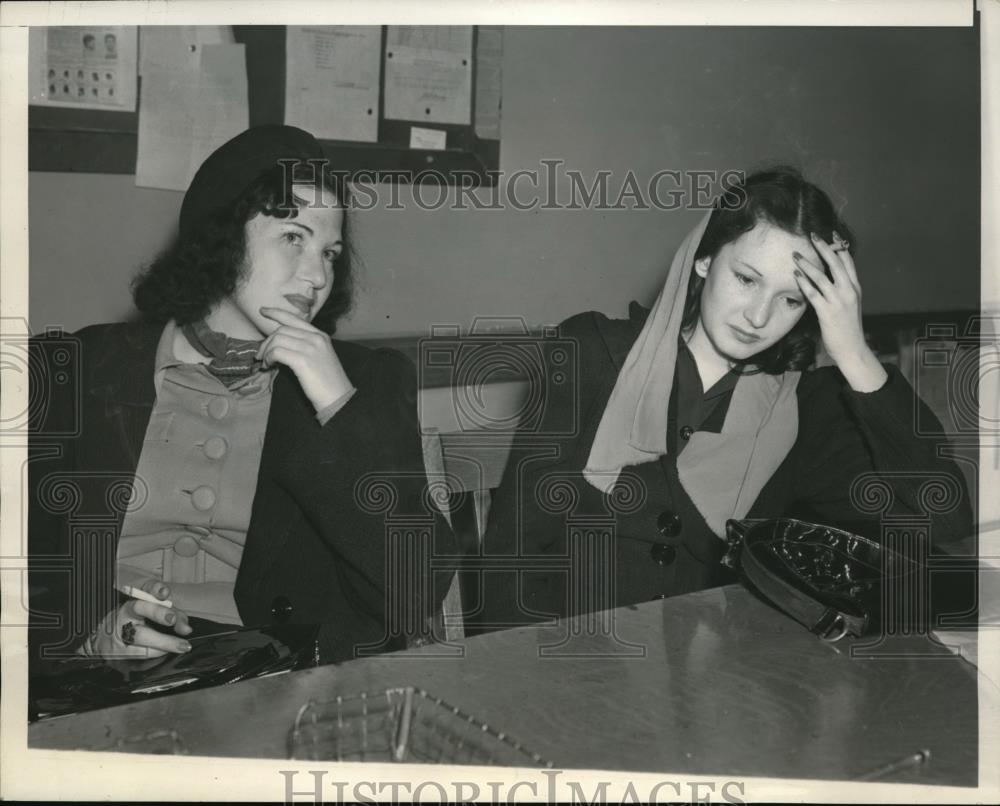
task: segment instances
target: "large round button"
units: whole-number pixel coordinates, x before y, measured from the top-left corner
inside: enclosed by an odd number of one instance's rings
[[[215,460],[220,459],[226,455],[228,448],[227,440],[220,436],[213,436],[206,440],[203,447],[203,451],[208,458]]]
[[[653,560],[658,564],[662,566],[668,565],[674,562],[677,553],[675,547],[664,543],[655,543],[651,548],[650,553]]]
[[[175,541],[173,548],[175,553],[180,556],[187,557],[192,557],[197,555],[200,547],[198,540],[191,535],[184,535]]]
[[[293,606],[289,599],[283,595],[279,595],[272,601],[271,613],[277,622],[286,622],[290,619],[293,612]]]
[[[686,441],[690,439],[690,438],[694,432],[693,428],[687,425],[686,425],[681,428],[679,433],[681,438]]]
[[[671,510],[664,510],[657,518],[657,528],[660,534],[666,538],[670,538],[678,536],[682,529],[682,523],[681,519],[676,513]]]
[[[210,487],[204,486],[200,486],[191,493],[191,498],[192,504],[198,511],[206,511],[212,508],[216,502],[216,494]]]
[[[230,407],[228,399],[221,397],[215,397],[208,403],[208,412],[213,419],[222,419],[228,414]]]

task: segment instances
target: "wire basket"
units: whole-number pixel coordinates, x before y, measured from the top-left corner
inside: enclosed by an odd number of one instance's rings
[[[321,701],[310,700],[299,709],[289,737],[290,759],[305,760],[456,764],[532,767],[552,767],[552,763],[529,750],[505,733],[497,731],[485,723],[419,688],[405,687]]]

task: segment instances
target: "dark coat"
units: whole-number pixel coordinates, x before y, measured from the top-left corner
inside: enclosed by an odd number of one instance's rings
[[[241,619],[248,626],[280,622],[323,623],[318,644],[323,662],[349,659],[365,644],[382,651],[400,648],[422,631],[446,591],[446,580],[436,579],[433,591],[428,563],[432,537],[440,554],[450,550],[453,537],[442,519],[430,511],[424,495],[426,481],[416,409],[416,377],[411,363],[397,352],[334,341],[335,350],[357,392],[322,428],[292,372],[282,366],[275,379],[252,513],[234,593]],[[95,325],[68,336],[39,338],[32,342],[32,427],[29,470],[29,547],[33,617],[30,643],[70,652],[117,602],[112,589],[117,540],[155,397],[153,382],[155,351],[163,327],[146,324]],[[425,535],[421,563],[402,547]],[[401,555],[409,558],[404,568],[394,561]]]
[[[485,566],[505,558],[507,569],[484,573],[483,627],[487,629],[622,606],[734,582],[733,572],[719,564],[726,544],[712,532],[679,483],[675,455],[624,469],[612,494],[605,496],[581,476],[599,423],[623,363],[644,322],[647,311],[633,304],[629,320],[611,320],[595,311],[578,315],[561,324],[557,346],[545,354],[570,353],[559,369],[548,365],[544,411],[518,432],[500,487],[494,498],[484,542]],[[972,510],[961,473],[952,461],[937,458],[938,441],[914,436],[915,405],[924,406],[895,367],[886,366],[890,378],[880,390],[866,394],[853,391],[834,366],[803,372],[797,387],[799,430],[795,445],[762,490],[746,517],[796,517],[879,538],[885,528],[928,529],[935,544],[973,536]],[[935,500],[935,490],[944,491],[942,499]]]

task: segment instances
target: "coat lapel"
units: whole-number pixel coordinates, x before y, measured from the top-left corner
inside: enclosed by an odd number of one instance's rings
[[[248,582],[262,578],[273,565],[289,538],[294,518],[301,517],[299,508],[287,505],[286,494],[278,488],[273,479],[279,463],[285,459],[289,450],[311,429],[318,430],[319,426],[312,406],[291,370],[281,366],[274,380],[257,482],[242,560],[238,573],[237,589]]]
[[[301,510],[274,481],[277,470],[302,441],[320,430],[315,410],[292,371],[283,366],[278,369],[274,382],[251,517],[236,585],[238,603],[242,592],[248,592],[267,574],[271,572],[295,531],[297,519],[304,518]],[[337,354],[347,374],[362,393],[366,378],[364,363],[368,360],[368,351],[338,350]],[[335,339],[334,348],[339,344]]]
[[[118,447],[127,464],[122,470],[134,474],[138,461],[155,398],[153,380],[156,350],[162,328],[153,325],[135,324],[111,332],[106,344],[95,346],[95,353],[85,358],[93,363],[89,393],[105,401],[104,415],[108,424],[108,433],[117,438],[117,445],[101,447],[112,452]]]

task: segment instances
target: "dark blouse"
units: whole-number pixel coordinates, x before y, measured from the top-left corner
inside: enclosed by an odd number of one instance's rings
[[[669,403],[667,445],[668,453],[676,456],[681,453],[694,431],[721,432],[736,383],[739,377],[737,373],[731,371],[722,376],[708,391],[703,390],[701,379],[695,360],[683,338],[679,337],[675,375]]]

